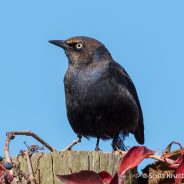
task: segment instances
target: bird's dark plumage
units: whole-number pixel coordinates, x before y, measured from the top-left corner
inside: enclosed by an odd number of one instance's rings
[[[127,73],[124,68],[113,60],[109,52],[103,44],[94,39],[86,37],[74,37],[64,41],[55,40],[49,41],[52,43],[63,48],[64,49],[69,61],[69,65],[64,80],[66,101],[67,113],[69,121],[74,131],[78,134],[87,137],[95,137],[103,139],[113,139],[113,146],[121,134],[126,135],[129,133],[133,133],[138,143],[143,144],[144,142],[144,131],[143,116],[140,103],[138,97],[134,84]]]

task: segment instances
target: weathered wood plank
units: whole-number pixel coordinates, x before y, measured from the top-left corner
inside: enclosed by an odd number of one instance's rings
[[[110,173],[111,174],[113,174],[118,170],[121,157],[111,153],[107,153],[92,151],[94,152],[80,151],[64,151],[62,152],[56,152],[45,154],[47,153],[38,153],[33,155],[31,159],[32,161],[33,168],[37,182],[39,184],[61,184],[61,181],[55,176],[58,174],[62,175],[66,174],[70,174],[72,170],[72,172],[78,172],[81,170],[92,170],[98,172],[102,171],[106,171]],[[25,159],[26,158],[19,157],[20,166],[21,170],[27,174],[29,173],[27,163]],[[129,184],[133,184],[132,183],[130,178]],[[127,177],[131,178],[130,175]],[[40,182],[39,180],[40,177]]]

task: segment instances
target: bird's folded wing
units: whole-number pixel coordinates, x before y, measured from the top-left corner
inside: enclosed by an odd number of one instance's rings
[[[136,89],[131,79],[128,74],[122,66],[114,61],[109,63],[109,68],[111,75],[112,75],[119,85],[122,85],[126,86],[126,87],[129,91],[133,97],[137,104],[137,105],[140,109],[141,111],[141,108],[139,100]]]
[[[138,136],[138,139],[141,141],[137,141],[140,142],[142,145],[144,142],[144,131],[143,116],[141,107],[137,93],[136,89],[131,79],[128,74],[122,66],[114,61],[113,61],[109,63],[109,69],[111,74],[120,86],[122,85],[126,86],[126,87],[129,91],[137,104],[137,105],[139,109],[139,120],[138,124],[139,128],[138,131],[141,131],[137,133],[138,135],[137,137],[136,135],[136,140]],[[139,138],[140,136],[142,138],[140,139]]]

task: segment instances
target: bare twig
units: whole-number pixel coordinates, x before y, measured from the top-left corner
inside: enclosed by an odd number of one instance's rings
[[[12,165],[12,160],[10,155],[9,148],[10,141],[14,138],[14,135],[11,133],[7,133],[7,138],[6,139],[4,151],[5,153],[5,161],[11,163]],[[13,169],[11,169],[10,172],[10,174],[14,175],[13,174]]]
[[[14,131],[6,133],[9,134],[16,136],[14,135],[21,135],[30,136],[37,140],[39,142],[52,152],[56,151],[56,149],[55,148],[51,146],[42,139],[37,135],[34,133],[28,130],[24,130],[26,131]]]
[[[148,157],[159,161],[168,163],[169,164],[174,166],[174,164],[176,168],[177,166],[178,168],[179,164],[175,164],[175,161],[173,159],[167,158],[163,158],[163,156],[158,155],[154,154],[156,155],[151,155]]]
[[[36,182],[33,171],[32,164],[30,158],[30,153],[29,152],[31,151],[28,150],[24,152],[24,154],[27,160],[28,166],[28,167],[30,174],[29,179],[30,177],[31,184],[36,184]]]
[[[23,151],[23,153],[26,157],[27,158],[28,166],[30,172],[30,176],[31,184],[35,184],[35,180],[34,176],[31,162],[30,157],[31,154],[38,151],[38,150],[42,150],[45,147],[49,149],[52,153],[53,152],[57,150],[51,146],[38,136],[34,133],[30,131],[26,130],[28,131],[17,131],[7,132],[7,136],[4,149],[5,157],[5,162],[8,162],[12,164],[13,165],[9,150],[10,141],[15,138],[16,135],[21,135],[30,136],[32,137],[42,144],[44,147],[40,147],[36,145],[33,145],[29,147],[27,151]],[[11,168],[9,172],[12,177],[13,175],[13,167]]]
[[[38,169],[38,184],[41,184],[41,178],[40,169]]]
[[[72,143],[62,150],[62,151],[71,150],[73,146],[79,143],[80,141],[81,143],[82,136],[78,135],[76,141],[75,139]]]

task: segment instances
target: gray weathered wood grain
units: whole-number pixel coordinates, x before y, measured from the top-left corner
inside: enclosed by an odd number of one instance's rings
[[[78,172],[81,170],[92,170],[98,172],[102,171],[106,171],[110,173],[111,174],[113,174],[118,170],[121,158],[118,156],[111,153],[107,153],[92,151],[94,152],[80,151],[62,151],[64,152],[43,153],[39,153],[32,155],[31,159],[32,161],[33,168],[37,182],[39,184],[61,184],[61,182],[56,176],[58,173],[59,175],[70,174],[72,170],[72,172]],[[20,166],[21,170],[27,174],[29,174],[27,163],[25,159],[26,158],[19,157]],[[127,183],[132,183],[131,180]],[[40,182],[39,180],[40,177]]]

